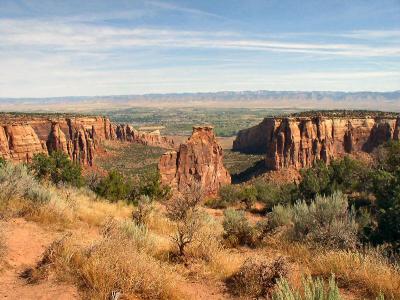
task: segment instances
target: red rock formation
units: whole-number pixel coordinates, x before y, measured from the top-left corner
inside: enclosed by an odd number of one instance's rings
[[[46,153],[47,149],[46,149],[44,144],[42,144],[32,127],[28,125],[8,125],[4,127],[5,132],[8,142],[8,153],[3,157],[7,158],[8,157],[15,161],[22,162],[29,162],[35,154],[42,153]]]
[[[218,193],[220,186],[231,183],[231,179],[229,174],[223,165],[223,155],[221,146],[217,142],[212,127],[208,126],[194,127],[192,135],[185,143],[181,144],[178,151],[170,151],[165,153],[160,159],[158,167],[160,172],[162,182],[171,186],[179,191],[184,191],[193,186],[200,184],[205,195],[214,195]]]
[[[371,152],[374,148],[391,139],[399,139],[400,118],[344,117],[319,117],[312,118],[308,117],[282,118],[266,118],[260,125],[240,131],[233,145],[233,150],[247,152],[254,152],[259,149],[266,154],[266,167],[273,170],[291,167],[298,169],[311,166],[317,160],[322,160],[328,163],[332,159],[342,156],[347,153],[362,152]]]
[[[148,133],[135,130],[132,126],[128,125],[120,124],[122,125],[117,125],[115,130],[117,139],[123,141],[127,141],[141,144],[149,146],[164,148],[169,149],[175,149],[175,144],[173,140],[166,137],[162,136],[158,130]]]
[[[57,150],[64,152],[74,161],[82,165],[92,165],[95,156],[96,150],[104,140],[114,140],[127,141],[152,146],[156,146],[166,148],[173,148],[173,141],[166,138],[158,134],[139,132],[135,130],[129,125],[114,125],[107,118],[101,117],[80,117],[32,116],[18,116],[4,114],[0,116],[0,157],[16,161],[23,162],[30,161],[33,156],[38,153],[50,153]]]

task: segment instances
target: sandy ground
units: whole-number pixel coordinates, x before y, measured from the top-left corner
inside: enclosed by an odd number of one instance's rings
[[[28,284],[24,279],[20,278],[20,274],[28,267],[33,267],[40,259],[43,253],[53,240],[57,238],[57,233],[50,232],[46,231],[34,223],[26,221],[18,218],[19,219],[13,219],[7,222],[0,222],[0,226],[4,228],[6,243],[7,248],[0,274],[0,299],[24,299],[28,300],[32,299],[43,300],[57,299],[59,300],[80,299],[76,287],[57,282],[53,279],[49,278],[36,284]]]

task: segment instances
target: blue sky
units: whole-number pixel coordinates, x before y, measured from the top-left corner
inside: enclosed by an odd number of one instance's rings
[[[186,92],[199,92],[229,90],[304,90],[387,91],[400,89],[400,0],[219,0],[183,1],[83,0],[0,0],[0,97],[38,97]]]

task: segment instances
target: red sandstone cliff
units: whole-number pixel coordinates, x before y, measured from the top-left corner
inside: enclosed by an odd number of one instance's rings
[[[231,183],[231,179],[229,174],[223,165],[223,154],[221,146],[217,142],[212,127],[208,126],[202,126],[200,127],[194,127],[192,135],[187,141],[179,146],[179,150],[166,152],[160,159],[158,167],[160,172],[162,182],[171,186],[179,191],[184,191],[188,188],[193,187],[199,183],[205,195],[214,195],[218,193],[220,186]]]
[[[233,150],[254,153],[266,153],[265,163],[268,169],[277,170],[282,168],[293,167],[297,169],[311,166],[313,162],[320,159],[328,163],[331,159],[343,156],[344,154],[363,151],[368,153],[381,144],[392,139],[399,139],[400,118],[356,117],[326,117],[320,116],[315,118],[307,117],[265,118],[261,124],[239,132],[237,137],[233,144]]]
[[[69,117],[47,116],[18,116],[3,114],[0,118],[0,157],[19,162],[29,162],[35,154],[42,153],[50,153],[54,151],[59,150],[67,154],[74,161],[82,165],[92,165],[97,148],[105,140],[114,140],[127,141],[165,148],[174,148],[173,141],[161,136],[159,133],[150,133],[138,132],[128,125],[114,125],[107,118],[101,117]],[[125,132],[124,135],[119,135],[119,128],[124,128]]]

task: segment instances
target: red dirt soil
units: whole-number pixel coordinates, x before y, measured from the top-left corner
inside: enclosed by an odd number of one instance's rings
[[[73,286],[57,282],[50,277],[36,284],[29,284],[19,276],[26,268],[35,266],[48,246],[57,238],[57,233],[46,231],[35,223],[26,221],[23,219],[13,219],[7,222],[0,222],[0,225],[3,229],[5,236],[7,249],[4,259],[0,263],[2,266],[0,268],[0,299],[22,299],[27,300],[34,299],[45,300],[56,299],[61,300],[80,299],[77,289]]]

